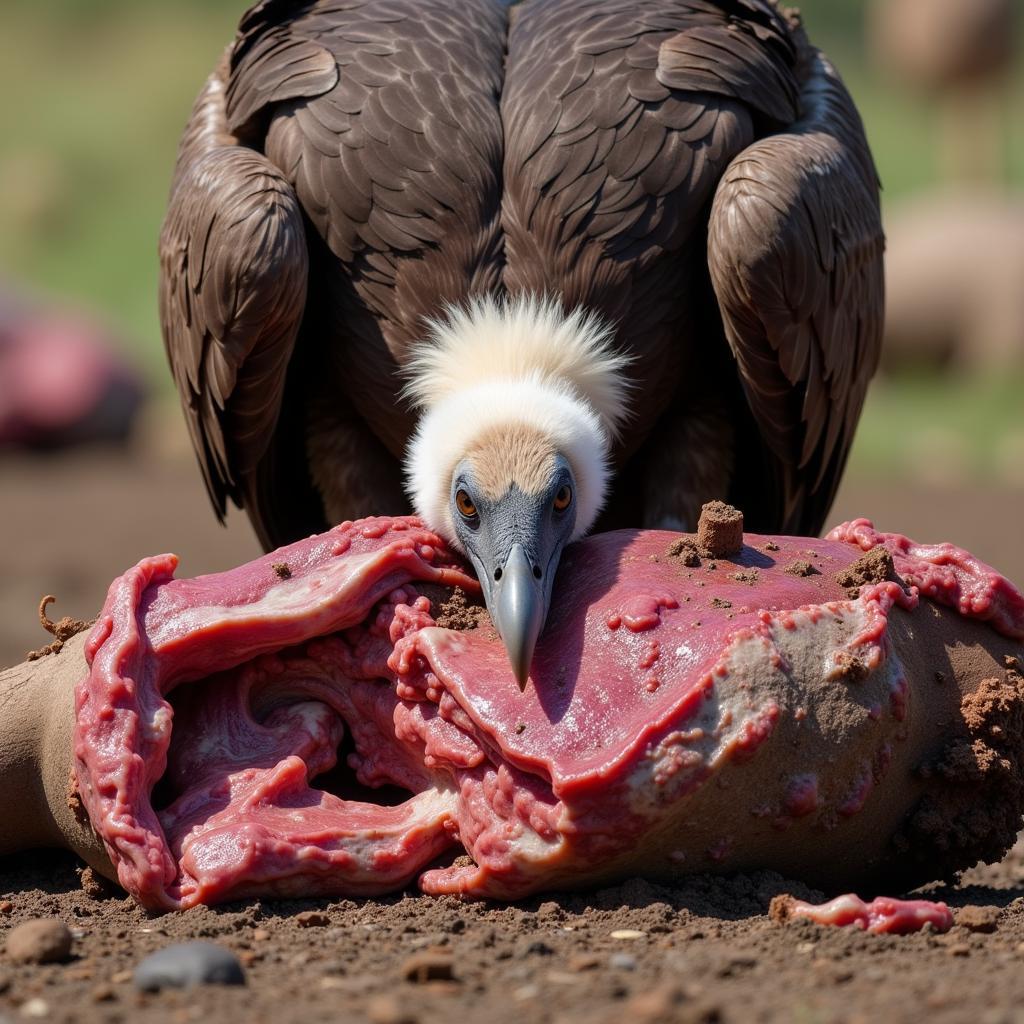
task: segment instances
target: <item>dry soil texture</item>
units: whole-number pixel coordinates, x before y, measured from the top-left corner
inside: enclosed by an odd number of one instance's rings
[[[994,930],[979,933],[959,924],[945,935],[873,936],[855,930],[771,923],[766,913],[771,896],[784,891],[814,895],[802,887],[767,873],[722,880],[702,876],[672,889],[637,881],[586,894],[561,894],[512,907],[402,894],[388,900],[249,902],[152,918],[123,896],[91,897],[80,888],[73,859],[63,854],[24,856],[0,862],[1,930],[33,916],[58,915],[75,931],[73,958],[65,964],[17,965],[0,957],[0,1021],[36,1018],[57,1021],[307,1021],[438,1022],[604,1022],[719,1021],[966,1021],[981,1024],[1024,1019],[1024,847],[1020,846],[1001,866],[974,871],[963,886],[934,893],[954,906],[993,907],[991,914],[967,913],[983,923],[994,915]],[[168,943],[195,937],[219,942],[238,953],[248,974],[245,988],[204,988],[143,995],[134,991],[129,973],[142,956]]]

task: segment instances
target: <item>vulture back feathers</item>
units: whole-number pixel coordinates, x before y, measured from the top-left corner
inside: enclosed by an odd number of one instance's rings
[[[796,15],[767,0],[349,0],[263,0],[244,14],[235,41],[200,93],[181,144],[161,244],[161,318],[166,347],[211,501],[221,517],[229,500],[244,507],[268,548],[324,527],[328,519],[404,511],[402,460],[418,419],[402,392],[430,324],[484,296],[554,301],[607,323],[627,392],[628,414],[611,445],[613,482],[600,527],[655,525],[690,517],[701,500],[724,496],[742,506],[752,530],[818,533],[833,499],[879,352],[882,322],[882,238],[876,174],[857,112],[836,71],[806,39]]]

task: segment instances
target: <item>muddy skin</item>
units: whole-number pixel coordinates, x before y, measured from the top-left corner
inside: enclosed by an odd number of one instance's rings
[[[0,777],[4,782],[0,789],[0,855],[33,848],[60,847],[72,850],[96,871],[108,878],[117,878],[102,845],[89,824],[72,785],[72,734],[74,722],[74,690],[87,671],[83,650],[88,632],[79,632],[61,642],[61,649],[44,657],[30,660],[0,672]]]

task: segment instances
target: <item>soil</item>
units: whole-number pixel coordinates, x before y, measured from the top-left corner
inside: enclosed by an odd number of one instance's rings
[[[490,622],[489,616],[485,607],[478,603],[471,603],[466,594],[461,588],[456,587],[440,605],[437,613],[434,617],[438,626],[459,631],[471,630]]]
[[[702,508],[698,524],[697,535],[698,546],[707,556],[724,558],[739,551],[743,544],[743,531],[744,525],[742,512],[723,502],[717,500],[705,504]]]
[[[686,567],[694,568],[701,566],[701,558],[695,542],[684,536],[672,542],[666,552],[667,556],[671,558],[676,558]]]
[[[772,898],[786,892],[800,899],[819,899],[815,891],[767,872],[722,879],[701,875],[671,889],[638,880],[594,892],[552,894],[513,906],[426,897],[410,892],[374,900],[243,902],[154,918],[120,895],[96,897],[82,890],[73,857],[60,853],[37,853],[0,862],[0,930],[35,917],[57,916],[75,935],[71,959],[65,963],[23,964],[0,956],[0,1021],[37,1015],[56,1022],[236,1020],[255,1021],[368,1020],[382,1024],[480,1019],[494,1022],[731,1021],[1019,1021],[1024,990],[1024,844],[1020,844],[1001,865],[974,870],[958,888],[938,888],[926,895],[949,902],[959,921],[949,933],[892,937],[797,922],[779,925],[767,916]],[[237,953],[247,973],[247,986],[141,994],[132,987],[131,971],[142,958],[165,945],[192,939],[214,941]]]
[[[795,560],[785,567],[784,571],[789,574],[799,577],[806,577],[812,575],[819,574],[819,570],[806,560]]]
[[[876,936],[801,922],[779,925],[768,918],[770,900],[783,892],[814,901],[820,894],[768,872],[723,879],[702,876],[668,889],[637,880],[604,890],[548,895],[513,906],[422,897],[411,891],[383,900],[250,901],[153,918],[62,852],[36,852],[0,860],[0,947],[11,927],[33,918],[57,916],[74,932],[72,958],[65,963],[19,964],[0,952],[0,1024],[35,1018],[56,1021],[314,1021],[322,1019],[416,1024],[468,1019],[606,1024],[616,1021],[916,1021],[992,1023],[1024,1021],[1024,842],[999,865],[973,869],[957,888],[937,887],[926,894],[956,908],[958,924],[946,935]],[[259,549],[240,516],[222,530],[211,513],[187,443],[173,418],[130,449],[0,460],[0,664],[12,663],[51,638],[39,628],[38,605],[43,594],[57,594],[60,613],[88,619],[96,614],[110,579],[142,556],[169,549],[183,555],[182,576],[215,571],[255,556]],[[1017,581],[1024,582],[1024,549],[1017,541],[1024,497],[1011,491],[912,489],[846,483],[830,522],[868,514],[880,529],[906,533],[920,541],[955,540]],[[240,956],[248,976],[246,987],[136,994],[130,972],[143,957],[167,944],[190,939],[218,941]],[[975,726],[961,754],[934,769],[997,772],[1002,752],[990,725],[1022,730],[1022,723],[1005,721],[997,692],[967,710]]]
[[[837,574],[835,578],[839,585],[845,588],[851,597],[857,597],[862,586],[872,583],[877,583],[896,578],[892,556],[889,551],[881,547],[875,547],[863,555],[846,568]]]

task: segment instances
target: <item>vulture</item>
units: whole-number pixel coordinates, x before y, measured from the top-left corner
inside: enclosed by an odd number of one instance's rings
[[[750,530],[818,533],[836,490],[879,353],[884,303],[878,178],[855,106],[828,58],[808,42],[797,13],[766,0],[264,0],[244,13],[235,39],[199,93],[181,142],[160,244],[162,333],[194,446],[215,511],[223,519],[228,501],[243,507],[268,550],[343,520],[412,510],[471,562],[520,686],[525,684],[564,545],[594,528],[645,527],[693,529],[702,503],[718,497],[743,507]]]

